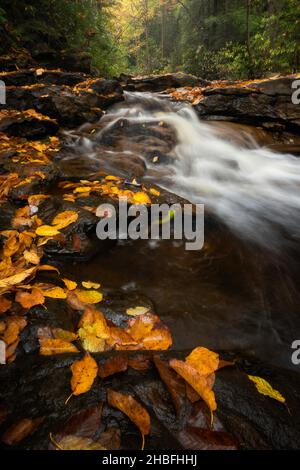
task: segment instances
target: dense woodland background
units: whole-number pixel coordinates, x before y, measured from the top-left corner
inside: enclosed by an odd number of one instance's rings
[[[264,76],[268,74],[282,72],[287,73],[299,70],[300,60],[300,0],[27,0],[0,0],[0,47],[5,54],[12,48],[26,48],[37,58],[67,56],[92,65],[92,70],[103,75],[157,73],[169,71],[185,71],[208,79],[227,78],[233,79]]]

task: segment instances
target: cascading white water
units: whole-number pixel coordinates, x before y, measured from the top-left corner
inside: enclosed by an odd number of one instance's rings
[[[145,123],[162,121],[176,131],[177,144],[173,150],[171,163],[168,162],[169,176],[159,178],[159,184],[194,203],[204,203],[208,211],[217,215],[233,231],[241,237],[258,243],[266,247],[275,249],[285,243],[300,239],[300,160],[291,155],[275,153],[265,148],[246,149],[220,138],[214,128],[200,120],[191,107],[183,106],[174,110],[169,102],[145,93],[126,93],[126,106],[114,111],[105,118],[108,123],[99,133],[97,137],[98,141],[118,120],[123,118],[132,123]],[[131,158],[129,153],[125,158]],[[127,151],[131,148],[123,149]]]

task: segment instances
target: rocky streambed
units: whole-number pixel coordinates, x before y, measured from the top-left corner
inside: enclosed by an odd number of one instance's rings
[[[208,121],[218,135],[245,148],[263,146],[295,155],[299,153],[300,107],[291,104],[291,84],[295,77],[282,77],[250,83],[211,83],[183,74],[135,78],[123,76],[114,80],[97,79],[78,72],[65,72],[35,68],[0,73],[0,79],[6,83],[7,103],[0,111],[0,193],[1,197],[0,218],[2,253],[1,274],[0,335],[5,344],[7,363],[0,366],[0,417],[2,448],[60,450],[69,444],[73,448],[136,449],[141,447],[141,437],[137,426],[123,413],[107,402],[107,392],[111,389],[132,397],[146,409],[151,419],[151,433],[146,438],[146,449],[269,449],[300,448],[299,421],[300,377],[297,367],[291,363],[291,345],[300,330],[298,289],[299,255],[297,245],[275,254],[240,239],[214,214],[206,212],[206,242],[202,252],[187,252],[180,241],[100,241],[96,236],[96,208],[107,201],[117,207],[119,197],[126,195],[130,202],[183,204],[187,201],[159,184],[167,175],[177,141],[175,130],[160,118],[161,105],[144,93],[158,93],[166,104],[179,98],[178,109],[188,93],[200,118]],[[186,358],[198,346],[220,353],[218,367],[209,373],[217,405],[212,422],[208,405],[170,365],[170,360]],[[89,390],[64,402],[70,394],[71,366],[89,351],[97,363],[98,374]],[[93,334],[93,347],[82,334],[82,317],[90,307],[101,313],[107,336]],[[263,378],[284,398],[284,402],[260,393],[248,376]],[[131,121],[130,108],[138,114],[140,101],[158,116],[148,122]],[[142,308],[141,318],[130,314],[137,307]]]

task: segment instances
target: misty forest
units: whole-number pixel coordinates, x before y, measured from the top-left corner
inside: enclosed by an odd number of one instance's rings
[[[168,450],[300,450],[300,0],[0,0],[0,450],[61,451]]]

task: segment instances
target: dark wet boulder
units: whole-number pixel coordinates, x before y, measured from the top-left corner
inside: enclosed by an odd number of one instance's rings
[[[87,75],[77,72],[66,72],[58,70],[48,70],[41,68],[37,68],[35,69],[15,71],[7,73],[0,73],[0,80],[4,81],[4,82],[7,87],[14,86],[25,86],[32,85],[37,83],[46,84],[61,85],[74,86],[83,81],[87,79]]]
[[[122,76],[120,77],[121,83],[123,83],[124,88],[132,91],[151,92],[160,92],[170,88],[177,88],[187,86],[195,87],[196,86],[208,86],[210,82],[197,77],[192,75],[179,72],[177,73],[171,73],[163,75],[156,75],[132,78],[133,77]]]
[[[300,126],[300,106],[292,103],[292,95],[295,90],[291,87],[296,77],[285,77],[248,84],[244,86],[233,86],[218,88],[219,87],[208,88],[203,91],[203,98],[200,103],[194,106],[199,116],[204,119],[227,119],[252,124],[261,124],[265,126],[276,123],[283,126],[283,128],[299,130]]]
[[[99,93],[89,88],[88,83],[79,87],[60,86],[55,84],[47,85],[38,83],[28,87],[11,87],[7,89],[7,102],[6,107],[10,109],[18,109],[23,110],[32,108],[52,118],[57,119],[60,125],[70,128],[88,122],[94,122],[102,116],[103,110],[112,104],[123,99],[122,90],[116,81],[114,91],[111,91],[112,85],[107,92]]]
[[[27,109],[23,111],[9,110],[4,110],[0,112],[0,132],[4,132],[10,136],[25,137],[31,139],[38,139],[50,135],[56,134],[58,130],[58,125],[56,121],[40,114],[31,109]]]

